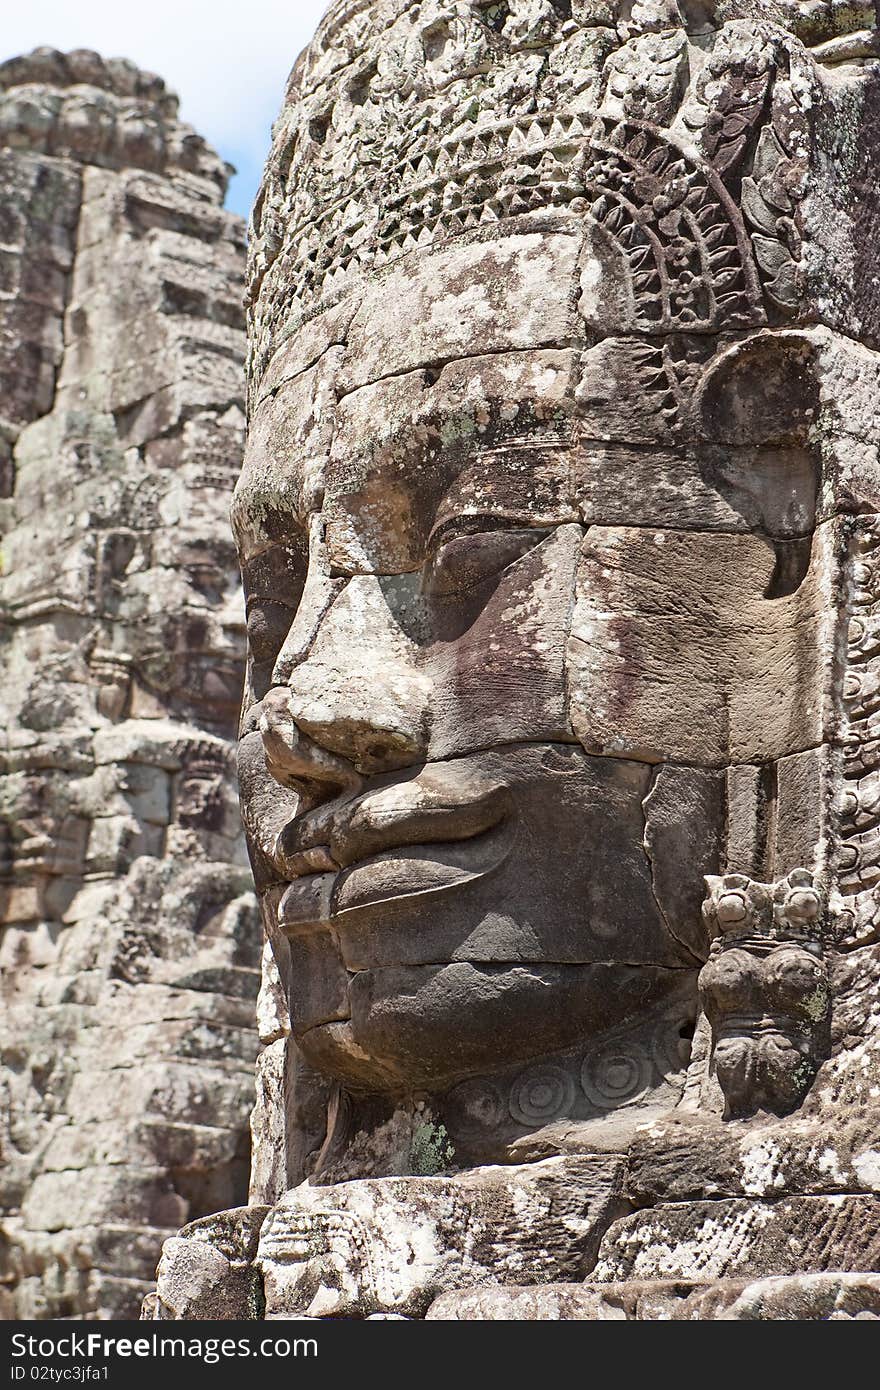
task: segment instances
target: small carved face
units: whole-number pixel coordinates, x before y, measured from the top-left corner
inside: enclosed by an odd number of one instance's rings
[[[163,503],[174,523],[152,539],[145,556],[138,554],[104,585],[124,624],[131,660],[132,692],[124,708],[133,714],[162,712],[227,728],[234,725],[236,705],[240,692],[243,618],[234,550],[220,538],[205,534],[205,514],[198,497],[178,496],[170,489]]]

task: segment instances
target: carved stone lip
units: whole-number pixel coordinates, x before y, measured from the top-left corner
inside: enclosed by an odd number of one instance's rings
[[[279,923],[287,930],[326,924],[341,915],[367,905],[456,888],[493,870],[507,857],[517,830],[509,791],[505,786],[471,784],[470,800],[455,800],[455,790],[462,790],[461,768],[455,768],[451,787],[434,764],[426,776],[393,783],[295,819],[282,831],[280,852],[289,886],[279,904]]]
[[[427,764],[413,777],[376,786],[351,798],[337,799],[288,822],[279,835],[276,853],[288,882],[309,874],[345,869],[387,851],[419,846],[450,844],[483,835],[509,816],[513,802],[507,787],[475,775],[464,760],[460,763]]]
[[[490,873],[508,858],[515,835],[515,826],[510,822],[501,822],[485,833],[455,843],[415,845],[394,849],[351,866],[339,875],[333,893],[333,919],[339,921],[362,908],[374,907],[408,898],[418,898],[457,889]]]
[[[483,833],[453,842],[396,846],[334,872],[303,875],[293,880],[281,898],[278,911],[279,924],[288,934],[311,930],[337,922],[359,909],[408,898],[416,898],[456,889],[493,871],[508,857],[516,834],[515,823],[505,819]]]

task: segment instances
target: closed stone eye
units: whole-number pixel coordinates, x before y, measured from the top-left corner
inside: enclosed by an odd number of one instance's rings
[[[262,698],[271,683],[272,670],[289,632],[304,590],[307,562],[304,543],[298,535],[292,544],[275,546],[242,565],[242,575],[246,597],[247,633],[248,649],[251,660],[251,686],[257,698]]]
[[[255,665],[273,664],[288,633],[294,616],[294,610],[286,605],[270,600],[256,599],[248,605],[247,632],[250,652]]]
[[[482,530],[464,534],[447,532],[446,538],[433,548],[424,570],[423,589],[429,596],[448,597],[467,592],[494,578],[540,543],[550,534],[551,528],[502,528],[491,530]]]

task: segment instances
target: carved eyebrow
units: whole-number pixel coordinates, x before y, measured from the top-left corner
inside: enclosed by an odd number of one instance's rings
[[[429,552],[436,549],[448,539],[489,532],[502,531],[534,531],[538,533],[549,533],[558,523],[535,524],[534,521],[521,515],[500,513],[484,513],[472,514],[468,513],[458,517],[453,517],[437,526],[430,534],[427,545]]]

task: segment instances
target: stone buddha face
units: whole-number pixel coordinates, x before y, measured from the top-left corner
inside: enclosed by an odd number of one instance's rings
[[[606,1109],[657,1088],[679,1065],[707,947],[700,912],[705,873],[788,871],[807,857],[797,835],[768,811],[783,797],[811,805],[825,712],[823,529],[817,522],[817,468],[808,437],[814,410],[809,344],[774,320],[742,214],[709,160],[663,132],[673,107],[627,123],[615,83],[602,119],[598,52],[593,118],[517,115],[478,126],[476,147],[428,139],[422,171],[387,167],[387,180],[428,181],[446,158],[435,209],[418,187],[389,200],[384,252],[346,259],[303,292],[311,305],[297,317],[276,266],[274,290],[263,289],[262,367],[253,389],[249,443],[233,509],[248,602],[249,662],[240,757],[244,821],[275,941],[287,940],[293,1034],[310,1065],[356,1092],[445,1094],[503,1074],[535,1074],[516,1107],[524,1125],[566,1109]],[[334,130],[304,100],[297,118],[301,185],[313,189]],[[750,75],[766,75],[769,62],[758,38]],[[321,200],[310,205],[314,237],[323,236]],[[348,107],[338,127],[351,139]]]

